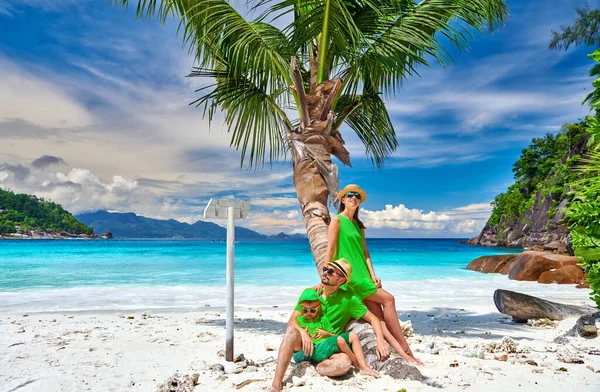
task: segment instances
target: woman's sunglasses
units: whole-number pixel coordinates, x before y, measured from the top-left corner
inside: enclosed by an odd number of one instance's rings
[[[348,198],[355,197],[357,200],[361,200],[361,194],[357,192],[347,192],[345,196]]]
[[[302,313],[304,314],[308,313],[312,314],[316,314],[318,312],[318,308],[302,308]]]

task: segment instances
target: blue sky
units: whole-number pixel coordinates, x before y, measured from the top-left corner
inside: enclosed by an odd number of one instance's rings
[[[176,24],[172,21],[161,27],[156,21],[136,20],[134,11],[112,8],[102,0],[0,0],[0,187],[47,197],[76,213],[99,209],[137,213],[146,216],[192,222],[201,218],[203,207],[210,197],[234,197],[252,201],[254,205],[250,219],[244,225],[265,233],[302,232],[303,225],[293,187],[290,162],[278,162],[260,171],[239,169],[239,153],[228,147],[229,139],[218,116],[210,129],[200,110],[187,105],[196,98],[195,90],[208,82],[186,77],[193,64],[176,35]],[[399,148],[381,171],[373,168],[357,138],[347,129],[342,131],[352,158],[353,168],[340,167],[340,185],[358,182],[369,194],[363,213],[371,237],[467,237],[478,233],[489,215],[489,202],[512,182],[511,166],[533,137],[560,130],[562,124],[583,118],[589,111],[580,104],[590,87],[588,48],[573,48],[566,52],[547,50],[551,30],[572,22],[576,8],[584,1],[536,0],[532,1],[507,1],[512,12],[506,26],[494,34],[475,34],[468,53],[454,53],[455,63],[446,69],[436,64],[420,70],[421,78],[408,80],[399,94],[387,100],[398,137]],[[589,1],[590,7],[599,7],[598,1]]]

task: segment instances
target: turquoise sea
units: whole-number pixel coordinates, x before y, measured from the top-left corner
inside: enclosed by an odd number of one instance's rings
[[[226,243],[195,240],[0,240],[0,313],[18,309],[36,311],[67,309],[71,310],[155,307],[176,308],[190,306],[199,302],[206,304],[223,304]],[[377,275],[385,282],[404,282],[487,279],[486,275],[465,270],[466,265],[473,259],[483,255],[517,252],[508,248],[488,248],[458,244],[459,239],[367,239]],[[293,241],[242,241],[235,244],[235,273],[236,291],[255,292],[254,301],[269,303],[268,298],[275,292],[260,288],[304,287],[316,283],[318,278],[307,240]]]

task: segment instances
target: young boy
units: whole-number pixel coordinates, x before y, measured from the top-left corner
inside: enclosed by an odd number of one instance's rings
[[[366,363],[365,356],[356,333],[352,332],[344,333],[340,335],[334,335],[328,332],[331,328],[329,321],[323,314],[318,293],[309,288],[305,290],[300,297],[299,302],[301,306],[302,315],[298,316],[297,322],[300,327],[308,332],[312,339],[314,345],[313,356],[308,356],[301,350],[293,354],[293,358],[295,362],[309,361],[313,363],[318,363],[328,358],[332,355],[339,352],[345,353],[351,360],[353,366],[363,374],[379,378],[379,373],[375,371]]]

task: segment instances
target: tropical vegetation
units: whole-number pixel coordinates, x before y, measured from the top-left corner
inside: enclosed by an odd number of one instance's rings
[[[241,3],[242,11],[226,0],[110,0],[112,4],[123,6],[135,3],[138,16],[155,17],[164,22],[171,15],[178,20],[182,39],[198,65],[189,76],[209,78],[214,83],[201,90],[197,103],[211,121],[219,111],[224,111],[226,125],[231,135],[231,146],[240,150],[242,164],[259,165],[291,155],[295,186],[315,261],[318,265],[324,261],[329,220],[328,200],[334,202],[338,187],[337,167],[332,161],[332,155],[346,165],[352,165],[340,131],[353,131],[365,146],[365,154],[379,168],[397,147],[396,133],[383,99],[394,96],[405,79],[419,74],[417,68],[436,62],[446,65],[452,62],[448,45],[464,51],[475,32],[493,31],[504,23],[508,13],[506,0],[257,0]]]
[[[4,234],[17,233],[26,230],[38,230],[44,232],[56,232],[72,234],[83,234],[92,235],[93,231],[84,224],[80,222],[58,204],[25,194],[17,194],[13,192],[0,189],[0,234]]]
[[[568,192],[572,183],[580,178],[580,173],[571,170],[579,164],[581,156],[574,151],[575,147],[582,144],[587,137],[587,125],[584,122],[565,124],[557,135],[547,133],[544,137],[534,138],[528,147],[523,149],[519,158],[513,165],[515,183],[509,187],[507,191],[496,196],[492,204],[493,208],[488,224],[499,225],[499,233],[503,232],[505,226],[509,220],[516,220],[526,224],[526,211],[533,207],[539,192],[544,197],[550,196],[552,203],[552,207],[548,214],[548,220],[552,219],[556,212],[556,208],[560,201],[569,197]]]
[[[573,184],[573,192],[574,200],[568,208],[567,216],[570,222],[569,228],[572,236],[572,243],[575,251],[575,255],[579,257],[585,269],[586,281],[590,284],[591,292],[591,297],[600,308],[600,120],[600,49],[588,56],[596,61],[596,66],[592,68],[591,75],[597,77],[593,83],[595,90],[587,97],[585,102],[590,104],[591,108],[596,111],[596,115],[587,117],[588,132],[591,134],[588,143],[589,153],[582,159],[581,166],[577,168],[577,172],[581,174],[582,178]]]

